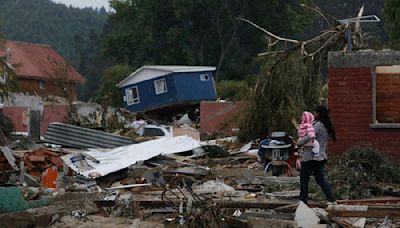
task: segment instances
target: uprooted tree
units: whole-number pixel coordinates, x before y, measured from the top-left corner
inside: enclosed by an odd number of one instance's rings
[[[305,110],[313,111],[317,105],[321,102],[321,89],[324,83],[321,77],[321,73],[327,62],[327,55],[329,51],[341,51],[361,49],[366,45],[364,42],[364,35],[361,30],[361,22],[366,18],[362,16],[363,12],[363,6],[360,10],[356,18],[342,20],[338,20],[330,16],[324,14],[317,6],[312,7],[301,5],[317,13],[322,17],[329,28],[318,35],[308,40],[303,41],[281,37],[276,35],[252,22],[246,19],[240,18],[238,19],[246,22],[264,32],[266,36],[268,47],[267,52],[259,54],[260,61],[263,61],[262,74],[258,76],[257,83],[251,91],[244,105],[243,104],[239,124],[240,130],[239,135],[239,139],[243,141],[264,137],[271,132],[276,130],[294,133],[294,128],[291,124],[291,119],[295,118],[299,119],[301,112]],[[378,19],[374,17],[371,19]]]

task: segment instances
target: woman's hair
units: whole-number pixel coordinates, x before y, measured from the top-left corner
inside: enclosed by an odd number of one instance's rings
[[[319,113],[319,118],[318,120],[322,122],[326,128],[330,137],[335,141],[336,141],[336,133],[334,129],[331,121],[329,115],[329,110],[326,106],[320,105],[316,107],[316,113]]]

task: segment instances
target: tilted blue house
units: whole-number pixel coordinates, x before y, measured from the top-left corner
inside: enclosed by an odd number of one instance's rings
[[[164,107],[176,104],[195,103],[206,100],[215,100],[217,96],[213,75],[215,71],[216,67],[190,66],[143,66],[116,85],[122,90],[125,107],[130,111],[135,112],[141,112]]]

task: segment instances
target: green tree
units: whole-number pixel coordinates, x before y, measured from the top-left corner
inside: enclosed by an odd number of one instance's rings
[[[97,102],[101,104],[105,104],[106,106],[117,107],[123,107],[122,99],[122,95],[120,89],[116,87],[117,84],[131,73],[132,73],[132,68],[127,65],[115,65],[105,69],[101,78],[100,83],[100,87],[97,93]]]
[[[29,0],[2,0],[0,3],[0,18],[4,21],[3,32],[7,39],[36,43],[47,44],[53,47],[63,56],[71,62],[76,58],[74,46],[74,37],[77,33],[82,37],[89,37],[92,29],[96,34],[101,34],[108,15],[104,9],[101,10],[90,8],[79,9],[81,8],[68,7],[62,4],[57,4],[50,0],[37,0],[33,1]],[[86,46],[83,42],[82,46]]]
[[[104,68],[104,57],[100,55],[101,34],[108,15],[104,8],[98,9],[87,8],[83,9],[66,6],[62,4],[57,4],[50,0],[37,0],[33,1],[29,0],[2,0],[0,3],[0,18],[4,21],[2,31],[4,31],[6,38],[19,41],[51,45],[57,51],[87,79],[85,84],[80,86],[79,91],[79,99],[87,101],[90,97],[94,97],[96,89],[98,88],[99,76]]]
[[[116,58],[118,62],[122,62],[136,67],[146,64],[211,65],[217,66],[217,79],[243,79],[250,72],[254,56],[264,48],[265,42],[264,38],[257,35],[257,30],[238,21],[237,17],[244,17],[251,20],[280,34],[290,34],[300,30],[306,24],[311,21],[310,12],[299,6],[299,1],[281,0],[259,0],[255,1],[241,0],[222,1],[206,0],[194,0],[190,1],[184,0],[114,0],[110,2],[115,12],[109,16],[109,23],[114,25],[114,29],[106,38],[104,44],[105,54]]]
[[[389,34],[391,39],[394,43],[399,43],[400,35],[400,3],[399,1],[391,0],[385,0],[384,9],[385,23],[385,27]]]
[[[247,94],[249,90],[249,86],[248,86],[246,81],[230,80],[222,80],[218,82],[217,82],[216,86],[217,88],[217,92],[218,96],[222,99],[226,99],[234,101],[238,101],[241,100],[246,97],[246,93]]]

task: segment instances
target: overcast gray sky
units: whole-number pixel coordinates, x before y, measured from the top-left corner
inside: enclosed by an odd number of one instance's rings
[[[94,7],[101,8],[103,5],[108,11],[109,7],[108,0],[53,0],[53,1],[58,3],[62,3],[68,6],[71,5],[75,7],[81,7],[79,8],[87,7],[91,7],[96,8]]]

